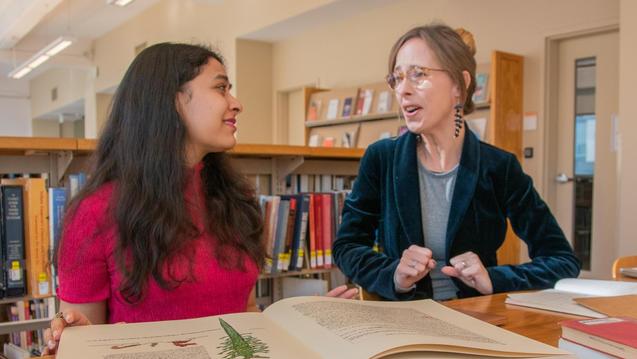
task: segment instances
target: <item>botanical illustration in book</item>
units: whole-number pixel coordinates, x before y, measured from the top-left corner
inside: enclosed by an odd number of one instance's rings
[[[262,341],[248,333],[244,334],[238,333],[232,326],[219,317],[220,326],[221,325],[227,335],[221,345],[222,352],[220,353],[224,359],[235,359],[270,358],[267,356],[262,356],[258,354],[268,354],[268,346]]]

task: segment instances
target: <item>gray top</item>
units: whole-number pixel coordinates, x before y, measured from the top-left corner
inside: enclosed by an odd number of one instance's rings
[[[422,223],[425,247],[429,248],[433,253],[433,257],[437,263],[436,268],[432,270],[430,274],[432,279],[433,295],[433,300],[443,300],[456,298],[457,287],[450,278],[441,272],[441,268],[446,265],[446,234],[451,203],[458,170],[458,166],[447,172],[442,173],[430,171],[418,160],[418,165]]]

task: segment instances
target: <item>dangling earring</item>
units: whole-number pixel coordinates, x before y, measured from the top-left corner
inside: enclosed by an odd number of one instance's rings
[[[458,103],[458,104],[454,106],[455,112],[455,120],[454,118],[455,126],[455,130],[454,137],[456,138],[458,137],[463,124],[463,119],[461,114],[461,110],[463,106],[462,104]]]

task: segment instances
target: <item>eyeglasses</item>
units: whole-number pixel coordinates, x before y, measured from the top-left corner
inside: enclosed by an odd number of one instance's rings
[[[423,66],[412,65],[405,71],[395,71],[391,73],[386,76],[386,80],[389,86],[392,90],[396,90],[397,86],[406,78],[410,81],[411,84],[417,87],[423,86],[424,82],[430,77],[432,72],[437,71],[441,71],[446,72],[447,70],[443,69],[439,69],[431,68]]]

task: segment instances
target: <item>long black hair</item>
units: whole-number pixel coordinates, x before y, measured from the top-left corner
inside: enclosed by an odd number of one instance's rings
[[[186,165],[186,151],[187,130],[176,109],[176,96],[186,83],[195,78],[208,61],[224,61],[219,54],[206,47],[186,44],[161,43],[144,49],[134,60],[128,69],[115,94],[110,114],[92,159],[93,163],[86,186],[70,204],[67,219],[72,217],[82,200],[95,192],[106,183],[113,182],[116,187],[109,208],[109,215],[116,225],[117,235],[115,250],[116,265],[124,276],[119,291],[130,304],[143,299],[150,276],[164,289],[174,288],[187,278],[176,278],[169,269],[167,277],[162,274],[170,259],[179,254],[185,242],[199,236],[185,203],[184,190],[191,172]],[[261,240],[263,225],[254,191],[245,178],[233,169],[224,153],[209,153],[204,158],[201,174],[206,205],[206,229],[216,237],[214,254],[223,267],[244,270],[242,256],[235,255],[237,250],[247,255],[261,268],[266,251]],[[192,275],[192,256],[185,254],[189,258]]]

